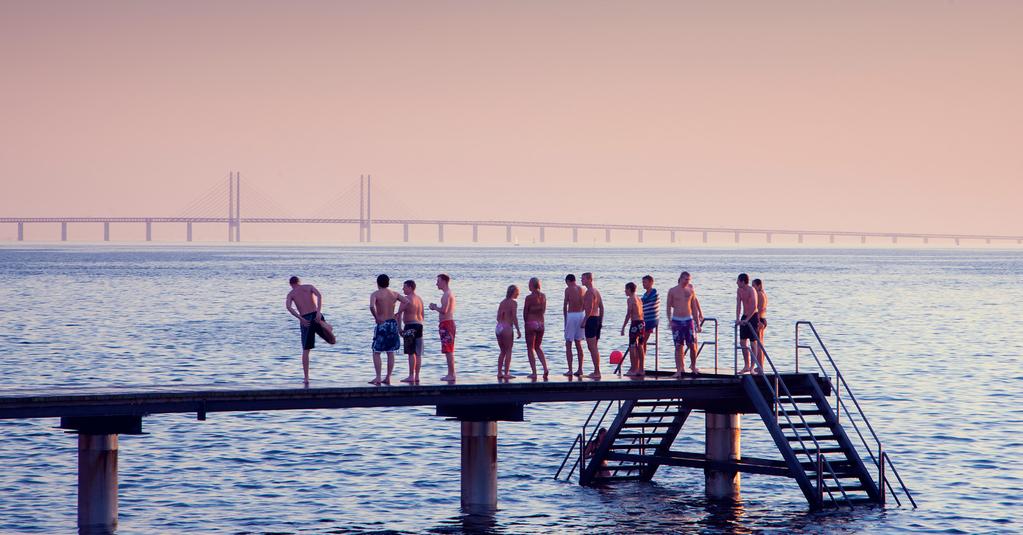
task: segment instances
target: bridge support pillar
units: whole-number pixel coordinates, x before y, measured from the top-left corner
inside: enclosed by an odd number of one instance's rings
[[[18,241],[24,241],[24,223],[22,222],[18,222],[17,225]]]
[[[670,231],[670,239],[671,243],[676,243],[676,231]]]
[[[734,242],[736,243],[740,243],[740,234],[739,232],[735,232],[734,235]]]
[[[444,225],[442,224],[438,224],[438,241],[441,243],[445,242],[444,241]]]
[[[186,241],[189,242],[193,241],[193,233],[192,222],[187,222],[186,225]]]
[[[706,231],[705,230],[702,234],[702,242],[704,243],[708,243],[708,232]]]
[[[152,241],[152,222],[150,221],[146,221],[146,240],[147,242]]]
[[[768,244],[772,243],[772,239],[773,237],[772,233],[766,233],[766,241]]]
[[[478,225],[473,224],[475,225],[472,225],[472,239],[474,243],[478,242]]]
[[[866,244],[867,238],[864,234],[862,237],[861,235],[861,244]]]
[[[833,235],[829,235],[829,243],[834,244],[835,242],[835,235],[831,234]]]
[[[923,242],[924,244],[928,244],[929,242],[929,238],[925,236],[924,238],[923,236]]]
[[[506,226],[506,241],[507,243],[511,243],[512,239],[512,227],[510,226]]]
[[[638,243],[643,243],[644,241],[644,234],[642,229],[638,229],[637,232],[637,239]]]
[[[705,452],[707,461],[734,462],[741,459],[741,423],[740,414],[718,414],[706,413],[706,429]],[[706,469],[705,474],[706,495],[712,499],[734,499],[739,497],[740,489],[740,476],[738,472]]]
[[[802,244],[804,241],[804,235],[802,234],[798,234],[798,243]]]
[[[897,236],[892,235],[891,240],[892,244],[897,244]]]
[[[539,241],[542,243],[546,242],[545,241],[545,227],[540,226],[542,227],[539,227]]]
[[[955,238],[955,245],[958,246],[960,245],[960,240],[959,238]]]
[[[461,421],[461,505],[468,509],[493,510],[497,505],[497,421]]]
[[[986,242],[986,244],[991,244],[991,239],[989,238],[985,240]]]
[[[110,222],[104,222],[104,241],[110,242]]]
[[[404,225],[403,223],[403,239],[406,244],[409,240],[409,224],[405,223]]]
[[[61,225],[61,241],[67,241],[68,237],[68,223],[66,222],[62,222]]]
[[[605,242],[610,244],[611,240],[611,229],[605,229]]]
[[[572,239],[573,243],[577,243],[578,241],[578,229],[577,227],[573,227],[572,232]]]

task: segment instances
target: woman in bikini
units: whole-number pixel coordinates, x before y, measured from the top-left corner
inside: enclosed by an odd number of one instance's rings
[[[514,339],[512,331],[513,325],[518,338],[522,338],[517,315],[517,300],[519,293],[517,286],[512,285],[507,288],[506,299],[500,303],[497,314],[497,323],[495,331],[500,351],[497,375],[498,379],[511,379],[510,364]]]
[[[546,296],[541,291],[541,284],[538,278],[534,277],[529,280],[528,286],[531,293],[524,300],[523,312],[528,358],[532,373],[528,377],[532,379],[537,379],[536,357],[538,357],[542,366],[544,379],[548,378],[549,370],[548,365],[541,345],[544,333],[544,322],[546,306]]]

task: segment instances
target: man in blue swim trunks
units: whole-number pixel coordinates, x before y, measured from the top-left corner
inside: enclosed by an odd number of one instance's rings
[[[695,375],[701,372],[696,366],[697,350],[696,334],[700,329],[699,325],[702,320],[702,314],[694,288],[690,283],[691,277],[688,272],[683,271],[678,280],[678,285],[670,289],[667,296],[666,313],[670,320],[675,349],[676,373],[671,377],[680,379],[683,375],[685,350],[687,346],[691,357],[690,372]]]
[[[376,375],[369,383],[374,385],[389,384],[393,370],[395,361],[394,355],[400,348],[401,340],[395,308],[396,302],[407,303],[408,298],[388,288],[389,284],[389,276],[381,273],[377,278],[378,289],[370,295],[370,311],[376,323],[372,345],[374,366]],[[381,352],[386,352],[388,360],[386,377],[381,378]]]

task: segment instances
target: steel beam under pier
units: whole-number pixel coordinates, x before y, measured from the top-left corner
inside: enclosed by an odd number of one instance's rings
[[[709,462],[714,461],[733,463],[741,461],[741,425],[740,414],[724,414],[706,413],[706,435],[705,446],[706,458]],[[706,495],[712,499],[734,499],[739,497],[740,489],[740,476],[738,471],[725,471],[705,469]]]
[[[110,222],[104,222],[104,241],[110,241]]]
[[[68,237],[68,223],[66,222],[62,222],[61,225],[61,241],[67,241]]]
[[[17,222],[18,241],[24,241],[24,223],[22,222]]]

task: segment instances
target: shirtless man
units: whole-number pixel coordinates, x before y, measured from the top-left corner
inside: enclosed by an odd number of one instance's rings
[[[317,333],[322,333],[327,329],[321,313],[322,305],[322,295],[313,285],[301,284],[299,277],[293,276],[288,280],[292,290],[287,294],[285,306],[288,311],[299,320],[302,345],[302,362],[304,378],[304,383],[307,387],[309,383],[309,374],[310,352],[315,346],[315,337]]]
[[[768,304],[768,297],[763,288],[762,280],[758,278],[752,281],[752,285],[757,293],[758,315],[758,322],[759,324],[758,335],[760,342],[758,345],[758,359],[761,369],[763,369],[763,348],[764,334],[766,330],[767,321],[766,317]]]
[[[683,271],[678,280],[678,285],[670,289],[667,297],[666,314],[670,320],[675,349],[676,373],[671,377],[682,378],[684,369],[684,358],[687,346],[690,354],[690,370],[694,375],[701,372],[696,366],[698,353],[696,335],[700,330],[700,325],[702,321],[702,313],[696,293],[691,281],[691,276],[687,271]]]
[[[604,306],[599,291],[594,287],[592,273],[582,273],[582,284],[587,289],[583,297],[584,324],[586,342],[590,353],[594,368],[594,372],[586,376],[597,380],[601,377],[600,368],[600,358],[598,346],[604,314]],[[580,368],[577,374],[581,374],[582,366],[580,360]]]
[[[420,378],[420,372],[423,349],[423,336],[424,304],[420,297],[415,293],[416,285],[415,280],[405,280],[402,290],[407,300],[400,305],[397,313],[398,325],[404,341],[404,350],[409,360],[409,376],[400,381],[418,385]]]
[[[441,350],[446,359],[448,372],[441,380],[451,382],[456,380],[454,356],[456,328],[454,316],[456,301],[455,296],[450,289],[450,276],[442,273],[437,276],[436,285],[442,292],[440,304],[430,303],[429,310],[439,312],[438,323],[438,330],[441,343]]]
[[[757,332],[759,328],[757,293],[749,284],[749,276],[745,273],[741,273],[737,278],[737,285],[735,322],[739,327],[740,343],[744,359],[744,368],[738,373],[762,373],[763,369],[760,360],[757,342]],[[750,354],[751,350],[758,363],[758,370],[751,369]],[[752,348],[749,347],[749,340],[754,340]]]
[[[536,357],[538,357],[542,366],[544,379],[548,378],[549,370],[545,355],[541,347],[545,326],[546,296],[541,290],[541,283],[538,278],[534,277],[529,280],[528,286],[531,293],[524,298],[523,311],[523,322],[525,326],[525,333],[528,357],[531,370],[530,379],[537,379]]]
[[[636,295],[636,285],[632,282],[625,284],[625,292],[627,299],[627,313],[621,329],[621,335],[625,335],[625,327],[629,326],[629,337],[630,369],[624,374],[628,376],[641,377],[645,375],[644,355],[642,349],[645,329],[644,312],[642,302]]]
[[[374,385],[389,384],[394,365],[394,353],[399,350],[401,340],[395,312],[395,304],[400,301],[404,304],[409,300],[397,292],[388,288],[390,279],[386,274],[382,274],[377,277],[378,289],[371,294],[369,309],[376,323],[372,345],[373,359],[376,375],[369,383]],[[381,380],[381,352],[386,352],[388,360],[386,377]]]
[[[568,370],[564,375],[573,377],[573,362],[572,346],[574,342],[578,355],[578,371],[574,375],[581,376],[583,365],[583,355],[581,342],[584,338],[584,330],[583,321],[585,315],[583,311],[583,298],[585,290],[576,284],[576,278],[574,274],[568,274],[565,279],[566,285],[563,308],[564,322],[564,332]]]

